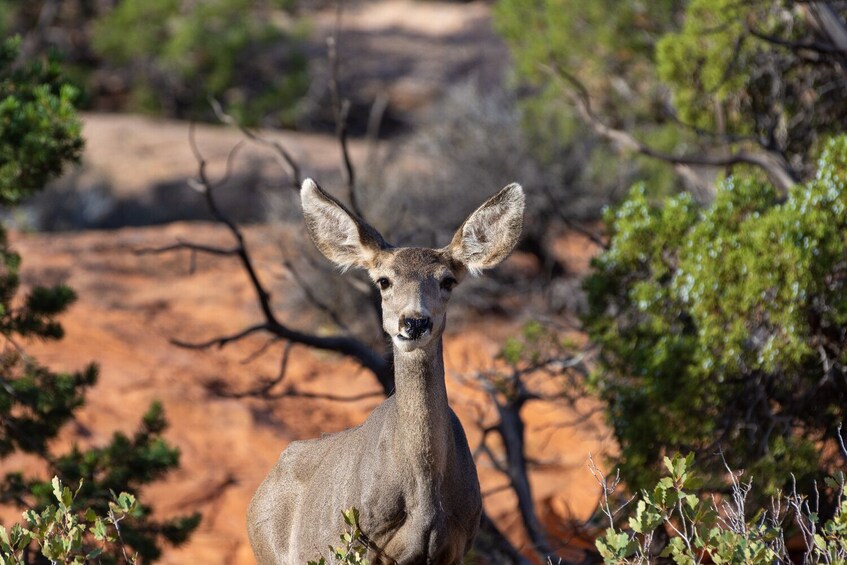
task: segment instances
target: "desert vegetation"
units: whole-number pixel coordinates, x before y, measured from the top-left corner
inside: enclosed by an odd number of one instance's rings
[[[384,330],[380,285],[354,269],[341,273],[314,249],[302,224],[298,192],[306,177],[315,177],[342,205],[396,246],[446,247],[464,218],[502,186],[517,180],[527,192],[524,229],[513,256],[482,277],[466,277],[453,294],[445,352],[446,386],[478,469],[483,503],[479,531],[466,563],[838,563],[846,560],[847,252],[847,2],[755,0],[427,2],[163,1],[0,2],[3,42],[0,57],[0,199],[3,203],[0,408],[4,562],[253,562],[244,525],[248,499],[286,444],[358,425],[376,403],[396,393],[394,349]],[[346,504],[326,511],[337,518],[329,547],[315,548],[314,563],[365,563],[376,555],[365,524],[373,508]],[[69,349],[83,342],[64,327],[99,338],[98,317],[74,321],[100,300],[110,316],[102,333],[132,343],[148,333],[145,393],[135,397],[130,371],[135,351],[102,346],[103,371]],[[130,155],[114,150],[99,166],[87,153],[97,140],[96,123],[139,110],[184,122],[152,122],[150,139]],[[126,195],[159,146],[165,147],[169,175]],[[101,228],[191,220],[162,227],[94,231],[73,211],[118,210]],[[26,270],[52,247],[72,249],[67,267]],[[112,289],[105,276],[129,276],[139,299]],[[115,381],[134,403],[106,400]],[[230,441],[227,432],[249,420],[247,436]],[[59,226],[80,231],[54,235],[25,232]],[[178,490],[193,473],[202,481],[188,493]],[[425,50],[439,63],[437,70],[418,62]],[[185,435],[190,426],[208,429],[204,440]],[[200,407],[200,415],[181,421],[186,404]],[[127,144],[143,127],[122,129]],[[121,251],[97,263],[109,244]]]

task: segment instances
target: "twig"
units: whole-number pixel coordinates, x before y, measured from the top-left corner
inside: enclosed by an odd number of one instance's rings
[[[260,331],[268,331],[267,324],[257,324],[234,334],[227,336],[221,336],[200,342],[188,342],[176,339],[170,339],[171,343],[180,347],[197,350],[210,348],[216,346],[220,349],[228,344],[242,339]]]
[[[329,393],[318,393],[298,390],[295,386],[291,386],[284,392],[273,397],[280,398],[291,397],[333,401],[342,402],[353,402],[373,398],[379,398],[384,396],[383,391],[375,391],[351,395],[337,395]]]
[[[326,39],[328,61],[330,69],[330,78],[329,82],[332,105],[336,126],[336,135],[340,145],[350,203],[351,211],[361,218],[365,218],[360,208],[356,192],[356,181],[355,172],[349,152],[348,143],[348,136],[347,119],[350,107],[349,101],[341,98],[339,83],[339,69],[340,65],[337,50],[337,43],[341,25],[342,7],[342,0],[337,0],[336,5],[336,18],[332,34]]]
[[[218,247],[195,243],[178,239],[176,243],[159,247],[138,248],[133,251],[135,255],[161,254],[183,249],[195,252],[201,252],[207,254],[221,256],[233,256],[238,254],[238,248],[228,248]]]
[[[209,102],[215,114],[222,123],[236,127],[249,139],[258,144],[268,147],[273,150],[279,163],[283,169],[290,168],[291,186],[298,191],[302,183],[302,179],[301,170],[297,162],[286,148],[278,142],[267,138],[244,126],[238,123],[236,119],[225,112],[219,102],[215,98],[210,98]]]
[[[593,243],[602,249],[609,249],[609,243],[601,237],[564,213],[564,205],[556,196],[547,184],[543,182],[542,189],[550,204],[550,208],[568,227],[586,237]]]
[[[842,430],[842,425],[840,422],[837,428],[836,433],[837,439],[840,449],[840,451],[846,462],[847,460],[847,446],[845,446],[845,440],[841,432]]]
[[[328,316],[333,323],[338,327],[346,331],[350,330],[339,316],[337,312],[327,304],[322,301],[313,293],[311,289],[301,277],[291,262],[285,259],[282,264],[288,271],[295,282],[298,285],[308,301],[319,310]]]
[[[739,164],[747,164],[757,166],[765,172],[776,187],[785,193],[798,182],[798,176],[783,156],[764,148],[759,152],[751,152],[742,149],[719,156],[702,154],[676,155],[667,154],[656,150],[635,138],[631,133],[606,125],[592,110],[590,96],[587,89],[576,77],[559,67],[543,64],[539,67],[550,76],[570,85],[571,89],[562,86],[562,91],[573,103],[583,120],[588,125],[599,135],[623,148],[672,164],[680,175],[696,181],[689,167],[697,166],[728,167]]]
[[[280,338],[276,337],[271,337],[266,340],[261,346],[249,355],[240,361],[240,363],[246,365],[251,363],[266,352],[270,346],[279,341]]]
[[[218,396],[229,398],[237,398],[253,397],[268,398],[270,390],[284,379],[286,375],[290,354],[293,345],[290,341],[285,343],[281,356],[280,367],[276,377],[267,380],[260,386],[240,392],[233,392],[229,390],[224,382],[218,379],[210,381],[206,384],[208,389]]]
[[[512,488],[512,484],[509,482],[503,484],[489,489],[481,493],[483,498],[485,498],[508,490]]]

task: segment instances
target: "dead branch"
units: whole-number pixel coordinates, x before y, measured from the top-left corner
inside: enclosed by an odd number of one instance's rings
[[[172,341],[177,345],[194,349],[208,348],[214,345],[222,346],[260,331],[265,331],[280,339],[324,350],[332,351],[354,358],[364,367],[371,371],[380,383],[385,394],[390,394],[393,390],[393,374],[390,363],[387,359],[353,337],[345,336],[319,336],[293,329],[282,323],[276,316],[272,307],[270,294],[260,280],[240,227],[221,210],[215,197],[215,190],[222,182],[212,183],[207,174],[207,163],[196,142],[194,125],[189,128],[189,142],[198,165],[198,176],[192,184],[205,197],[206,203],[214,219],[226,227],[237,243],[231,248],[219,248],[200,245],[189,245],[183,242],[170,246],[171,250],[187,248],[195,252],[207,252],[230,255],[237,257],[246,273],[253,288],[265,321],[254,325],[228,336],[220,336],[198,343],[190,343],[177,340]],[[228,171],[231,170],[232,155],[237,149],[233,149],[228,158]],[[259,387],[260,391],[265,387]]]
[[[161,254],[179,250],[189,250],[193,252],[199,252],[211,255],[224,256],[232,256],[237,255],[238,251],[236,247],[229,248],[218,247],[186,241],[178,239],[177,243],[159,247],[140,248],[133,251],[136,255]]]
[[[284,258],[283,265],[291,275],[291,277],[299,287],[310,304],[329,317],[332,322],[339,328],[345,331],[350,330],[335,310],[318,298],[302,278],[291,262]]]
[[[834,48],[843,54],[847,54],[847,27],[829,1],[813,1],[808,3],[806,8],[809,18],[825,37],[830,40]]]
[[[602,249],[609,249],[609,242],[597,234],[569,216],[564,211],[567,207],[557,197],[551,187],[544,183],[542,186],[542,191],[550,204],[550,208],[562,222],[571,229],[584,236],[590,241]]]
[[[493,487],[481,493],[484,498],[506,491],[510,490],[512,487],[511,483],[506,483]]]
[[[240,361],[240,363],[246,365],[251,363],[258,358],[264,354],[270,347],[270,346],[279,341],[279,338],[275,337],[270,337],[258,348],[246,357]]]
[[[768,176],[773,184],[784,194],[799,181],[799,176],[782,155],[765,148],[753,152],[744,149],[730,150],[730,146],[721,149],[727,151],[721,155],[698,154],[674,155],[659,151],[642,142],[629,132],[609,126],[600,119],[594,112],[591,105],[591,99],[587,89],[576,77],[561,68],[548,65],[540,65],[543,71],[562,84],[561,90],[574,105],[582,120],[598,135],[610,141],[620,149],[631,151],[672,164],[679,175],[703,187],[703,181],[692,171],[691,166],[728,167],[740,164],[753,165],[763,170]]]
[[[290,169],[291,185],[295,190],[299,190],[303,180],[299,165],[290,153],[283,145],[276,141],[267,138],[244,126],[224,111],[220,103],[212,97],[209,101],[214,112],[220,121],[225,124],[236,127],[250,140],[260,145],[270,148],[274,153],[283,170]]]
[[[188,349],[193,349],[197,350],[206,349],[215,346],[220,349],[230,343],[238,341],[246,337],[254,334],[260,331],[267,331],[267,324],[258,324],[244,329],[232,335],[216,337],[202,342],[188,342],[176,339],[171,339],[169,343]]]
[[[340,32],[342,11],[342,0],[336,2],[336,19],[332,34],[326,41],[328,61],[330,69],[329,83],[334,117],[336,125],[336,135],[339,141],[351,208],[351,211],[361,218],[364,218],[357,198],[355,170],[349,153],[347,120],[350,107],[349,99],[342,99],[340,93],[339,80],[340,64],[337,49],[337,39]]]
[[[207,388],[218,396],[229,398],[243,398],[250,397],[267,398],[272,388],[281,382],[286,376],[290,354],[293,345],[290,341],[285,344],[282,352],[279,370],[275,378],[270,379],[266,379],[261,385],[245,391],[237,392],[230,391],[226,383],[219,379],[212,380],[207,383]]]
[[[302,391],[292,385],[282,393],[272,396],[272,398],[284,398],[291,397],[342,402],[352,402],[374,398],[384,397],[384,393],[380,390],[352,395],[337,395],[329,393],[321,393]]]

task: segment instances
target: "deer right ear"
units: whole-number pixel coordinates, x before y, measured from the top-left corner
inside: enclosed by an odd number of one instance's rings
[[[522,228],[525,200],[523,189],[519,184],[513,182],[483,204],[468,217],[456,233],[447,249],[451,256],[465,266],[472,275],[478,275],[481,271],[495,266],[508,256],[516,245]]]
[[[307,179],[303,182],[300,194],[305,223],[312,240],[324,256],[344,270],[353,267],[368,268],[372,266],[376,257],[381,250],[389,247],[380,234],[365,222],[348,211],[341,203],[325,192],[311,179]]]

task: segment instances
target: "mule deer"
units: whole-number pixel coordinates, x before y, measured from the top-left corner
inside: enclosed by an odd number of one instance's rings
[[[458,564],[471,546],[480,522],[481,498],[476,470],[461,423],[448,405],[444,376],[442,341],[450,292],[467,273],[476,274],[501,262],[514,248],[522,226],[524,192],[518,184],[508,185],[469,216],[445,249],[394,248],[375,230],[308,179],[302,184],[301,199],[308,232],[319,250],[340,268],[364,267],[381,292],[384,331],[391,337],[394,353],[396,391],[371,413],[361,426],[312,440],[291,442],[255,494],[248,511],[248,531],[252,547],[259,564],[301,565],[338,541],[342,509],[358,508],[360,528],[369,542],[368,555],[372,563],[401,564]]]

